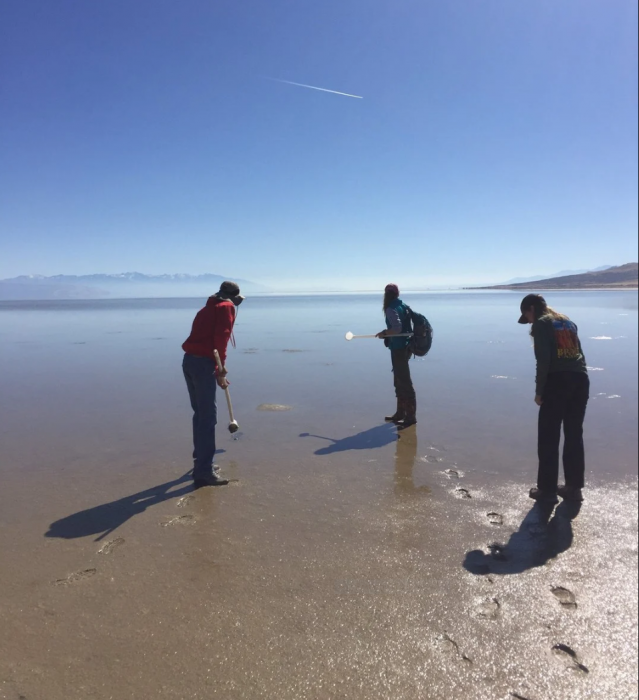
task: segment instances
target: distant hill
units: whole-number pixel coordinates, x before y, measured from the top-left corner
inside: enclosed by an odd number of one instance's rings
[[[596,289],[607,288],[614,289],[635,288],[639,287],[639,263],[629,263],[624,265],[590,272],[534,281],[474,288],[478,289],[500,289],[543,290],[578,289]]]
[[[105,298],[196,297],[213,295],[225,279],[233,279],[214,274],[192,275],[180,274],[147,275],[137,272],[115,274],[70,275],[43,276],[39,275],[21,276],[10,279],[0,280],[0,300],[92,299]],[[249,281],[236,279],[243,292],[254,293],[267,290],[259,285]]]
[[[606,265],[592,269],[562,270],[552,274],[531,276],[529,277],[521,277],[515,278],[499,283],[499,285],[513,285],[552,279],[568,276],[583,274],[590,272],[595,272],[607,270],[613,267],[612,265]]]

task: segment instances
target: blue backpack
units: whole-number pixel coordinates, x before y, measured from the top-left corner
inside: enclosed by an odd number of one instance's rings
[[[413,335],[410,339],[408,346],[408,350],[414,355],[418,357],[422,357],[426,356],[432,347],[433,335],[433,329],[430,323],[426,317],[414,311],[408,306],[406,306],[409,318],[413,327]]]

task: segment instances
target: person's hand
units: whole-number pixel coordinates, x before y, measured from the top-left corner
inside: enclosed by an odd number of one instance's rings
[[[534,401],[535,399],[535,403],[539,406],[542,406],[543,402],[543,400],[542,396],[538,395],[536,395]]]
[[[376,338],[380,339],[384,339],[386,336],[386,330],[384,330],[376,334]]]
[[[222,375],[218,375],[216,379],[219,387],[224,390],[228,388],[230,384],[228,380],[227,379],[226,374]]]

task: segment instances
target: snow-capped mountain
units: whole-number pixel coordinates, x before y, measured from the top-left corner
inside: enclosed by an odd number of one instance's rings
[[[229,279],[235,280],[244,292],[253,293],[267,290],[259,285],[252,282],[214,274],[191,275],[184,273],[149,275],[137,272],[126,272],[113,274],[61,275],[48,276],[38,275],[23,275],[10,279],[0,280],[0,299],[73,299],[163,297],[186,297],[207,296],[217,292],[222,281]]]

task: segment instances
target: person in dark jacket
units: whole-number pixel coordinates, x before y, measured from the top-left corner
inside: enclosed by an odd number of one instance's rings
[[[402,429],[416,424],[416,396],[411,377],[409,362],[411,353],[408,347],[410,338],[403,334],[411,333],[412,329],[408,307],[401,301],[399,287],[394,284],[388,284],[385,289],[383,307],[387,328],[376,335],[379,338],[384,339],[386,346],[390,349],[397,403],[396,414],[385,417],[385,421],[397,423]]]
[[[205,307],[199,311],[193,322],[191,334],[182,347],[185,353],[183,360],[183,370],[193,412],[193,428],[194,458],[193,478],[195,487],[226,485],[229,481],[214,473],[213,462],[216,449],[215,430],[217,419],[216,387],[225,389],[228,385],[225,369],[220,373],[215,362],[214,350],[218,351],[224,369],[226,365],[227,345],[232,336],[236,315],[236,309],[243,300],[238,284],[226,281],[222,284],[218,293],[208,299]]]
[[[590,384],[587,367],[576,324],[567,317],[553,310],[541,295],[531,294],[522,299],[520,324],[531,324],[537,365],[535,401],[539,407],[538,442],[539,470],[537,488],[532,489],[530,495],[534,500],[557,503],[557,494],[566,500],[583,501],[582,490],[585,484],[585,458],[583,428],[589,396]],[[563,463],[565,476],[565,485],[558,488],[559,472],[559,449],[562,426],[564,433]]]

